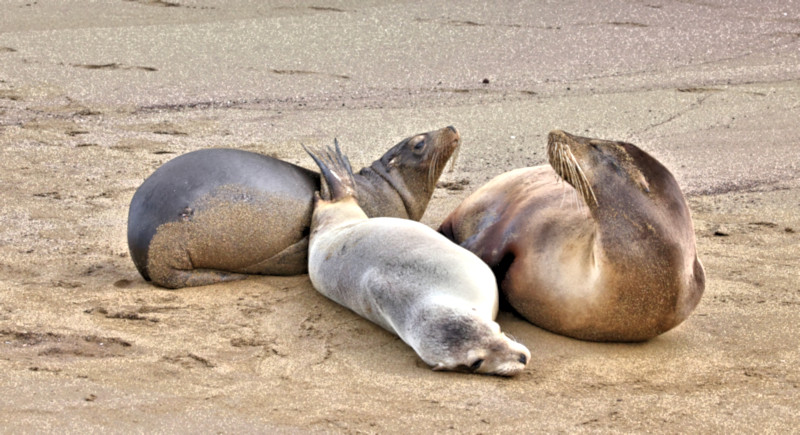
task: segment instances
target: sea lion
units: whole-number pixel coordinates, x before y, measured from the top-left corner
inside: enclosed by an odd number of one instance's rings
[[[507,337],[494,321],[498,308],[498,293],[495,279],[489,267],[473,254],[451,242],[431,228],[419,222],[389,217],[368,218],[356,200],[357,191],[349,164],[337,146],[336,152],[309,152],[321,170],[323,178],[323,199],[317,199],[313,214],[309,250],[309,276],[314,287],[322,294],[393,333],[414,349],[421,359],[435,370],[456,370],[510,376],[522,371],[530,358],[528,349]]]
[[[547,153],[550,165],[518,169],[498,176],[472,194],[447,217],[438,230],[446,236],[476,254],[492,267],[497,276],[501,292],[511,307],[531,322],[550,331],[580,339],[598,341],[644,341],[669,330],[685,320],[700,301],[705,285],[704,268],[697,257],[695,236],[689,208],[675,178],[661,163],[632,144],[581,137],[556,130],[549,134]]]
[[[131,201],[128,220],[128,244],[133,262],[143,277],[162,287],[175,288],[204,285],[245,278],[250,274],[289,275],[306,273],[308,235],[315,192],[320,186],[319,173],[267,156],[234,149],[204,149],[182,155],[162,165],[138,188]],[[381,158],[354,175],[355,185],[365,212],[371,216],[391,216],[418,220],[422,217],[444,167],[459,145],[460,137],[456,128],[450,127],[409,137],[388,150]]]

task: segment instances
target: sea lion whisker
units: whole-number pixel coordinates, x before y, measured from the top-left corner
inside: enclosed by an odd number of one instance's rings
[[[569,150],[568,157],[569,161],[570,175],[569,175],[571,182],[583,199],[588,204],[593,198],[595,201],[594,194],[579,163],[573,153]]]
[[[568,195],[569,196],[574,195],[575,191],[575,189],[574,188],[570,189],[572,187],[567,181],[562,178],[562,197],[560,203],[559,208],[563,208],[565,205],[564,206],[565,201],[570,201],[566,199]]]
[[[551,135],[548,139],[548,144],[546,149],[548,162],[552,168],[553,166],[554,170],[556,167],[558,148],[554,139]]]
[[[460,146],[457,146],[451,156],[450,163],[450,167],[448,171],[452,173],[454,170],[457,159],[460,152]]]
[[[555,145],[554,159],[557,164],[555,168],[558,175],[560,175],[561,179],[573,187],[572,195],[576,209],[581,210],[583,206],[583,201],[578,200],[578,194],[583,198],[587,197],[587,183],[579,164],[575,156],[568,147],[557,141]],[[563,207],[564,198],[567,193],[563,193],[560,207]]]
[[[563,157],[563,152],[560,147],[556,147],[551,156],[551,166],[554,170],[558,179],[559,183],[567,184],[567,183],[564,177],[564,173],[565,169]],[[566,192],[566,185],[562,189],[562,192],[565,196]],[[562,204],[563,202],[563,196],[562,198]]]
[[[431,163],[428,169],[427,178],[427,185],[430,186],[431,190],[435,189],[434,181],[436,177],[435,175],[439,164],[439,159],[442,154],[439,149],[434,149],[433,154],[431,158]]]
[[[576,161],[576,167],[583,186],[583,192],[584,200],[590,205],[597,204],[597,199],[591,186],[588,181],[584,172],[580,165]]]
[[[579,188],[576,184],[576,179],[575,164],[575,158],[571,151],[567,150],[565,152],[565,163],[567,170],[567,179],[574,187]]]
[[[556,173],[562,181],[564,181],[565,171],[564,161],[563,161],[560,150],[559,150],[558,154],[555,160],[551,164]]]
[[[558,172],[562,179],[566,181],[567,173],[567,163],[566,158],[563,147],[559,144],[557,150],[558,151],[557,158],[558,156],[557,162],[559,165]]]
[[[574,185],[575,184],[573,163],[571,159],[571,155],[568,153],[566,153],[564,162],[565,172],[565,180]]]
[[[443,154],[441,150],[437,149],[434,156],[433,160],[433,164],[429,167],[428,178],[429,178],[428,183],[434,190],[435,188],[436,173],[439,172],[439,166],[442,164],[441,159]]]
[[[582,201],[579,198],[579,193],[578,189],[574,189],[572,192],[572,196],[576,210],[580,210]]]
[[[566,152],[564,144],[560,142],[553,142],[553,146],[556,151],[555,156],[557,157],[562,169],[561,174],[566,170]]]
[[[574,185],[574,180],[573,157],[571,152],[566,146],[563,150],[563,155],[564,175],[565,181],[569,182],[569,183]]]

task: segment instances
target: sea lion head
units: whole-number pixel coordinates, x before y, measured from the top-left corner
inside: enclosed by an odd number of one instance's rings
[[[606,215],[601,219],[609,219],[609,214],[617,216],[622,211],[629,217],[636,215],[655,225],[672,230],[667,233],[674,234],[677,228],[688,244],[694,245],[694,234],[689,209],[678,182],[667,168],[647,153],[631,143],[575,136],[556,129],[549,134],[547,153],[550,164],[558,176],[574,187],[578,194],[596,217],[600,219],[598,213]]]
[[[460,136],[455,127],[449,126],[441,129],[412,136],[401,141],[384,154],[381,158],[372,164],[371,169],[379,174],[398,192],[404,203],[409,219],[419,220],[422,216],[433,193],[436,184],[448,161],[458,149],[460,144]]]
[[[482,318],[476,314],[467,313],[439,306],[436,313],[430,313],[426,316],[429,321],[420,331],[424,336],[416,348],[418,354],[435,370],[446,370],[506,376],[513,376],[523,370],[530,359],[530,352],[526,347],[505,335],[496,322]]]
[[[572,135],[560,130],[549,132],[547,154],[550,165],[561,178],[574,187],[585,203],[591,208],[596,207],[601,200],[597,196],[602,191],[610,191],[617,194],[617,190],[610,187],[627,184],[634,187],[633,191],[637,191],[643,196],[651,193],[650,181],[642,169],[655,169],[645,163],[658,163],[631,143],[588,138]],[[596,187],[604,186],[601,190]]]

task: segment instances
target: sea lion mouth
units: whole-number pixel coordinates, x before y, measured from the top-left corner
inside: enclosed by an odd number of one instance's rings
[[[450,171],[454,171],[455,162],[458,156],[460,148],[460,135],[454,126],[448,126],[436,132],[430,158],[430,163],[428,167],[427,180],[428,186],[433,189],[436,182],[447,164],[448,159],[450,159]]]
[[[588,206],[595,206],[598,204],[597,199],[591,186],[587,179],[584,171],[571,150],[570,145],[580,145],[568,134],[560,130],[555,130],[549,133],[547,153],[549,163],[559,177],[563,180],[572,185]]]

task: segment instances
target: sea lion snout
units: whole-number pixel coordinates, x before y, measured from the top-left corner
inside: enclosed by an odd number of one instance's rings
[[[460,144],[460,134],[454,126],[450,125],[441,129],[425,133],[424,136],[424,140],[432,145],[430,152],[432,157],[434,154],[443,152],[446,150],[448,153],[447,157],[449,158],[451,153],[455,151]]]
[[[454,126],[450,125],[436,132],[437,140],[437,148],[447,150],[445,151],[436,151],[439,152],[445,153],[446,157],[442,163],[446,163],[448,158],[452,157],[451,162],[451,171],[454,166],[456,161],[461,142],[460,134]],[[434,165],[438,167],[438,162],[434,161]],[[439,158],[434,160],[440,160]]]
[[[491,338],[482,337],[482,341],[478,343],[471,343],[471,348],[467,353],[467,360],[462,363],[467,372],[505,376],[514,376],[524,370],[530,358],[530,352],[528,348],[499,330],[499,325],[494,323],[489,325],[495,332]]]
[[[529,359],[525,353],[516,354],[516,359],[512,358],[506,361],[503,361],[498,358],[491,363],[485,362],[486,370],[476,370],[477,373],[488,374],[511,377],[521,373],[525,368]]]

